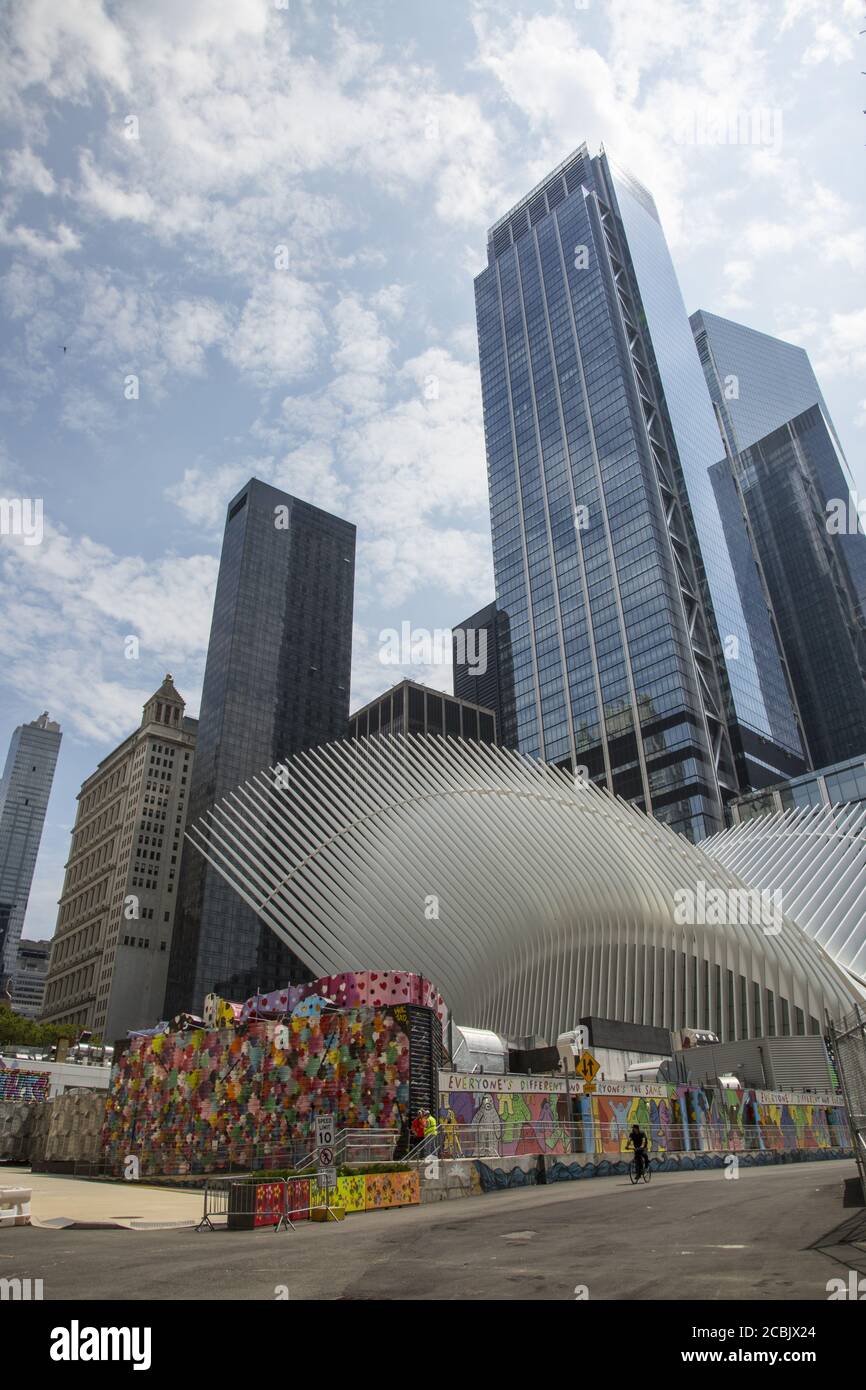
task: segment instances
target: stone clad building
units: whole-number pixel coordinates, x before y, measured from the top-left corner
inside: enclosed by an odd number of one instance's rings
[[[141,726],[104,759],[81,787],[45,991],[42,1021],[91,1030],[111,1042],[131,1029],[155,1024],[162,1013],[175,910],[179,866],[198,722],[184,716],[185,704],[169,674],[144,707]]]

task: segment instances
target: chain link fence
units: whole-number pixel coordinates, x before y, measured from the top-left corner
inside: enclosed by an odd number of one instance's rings
[[[852,1012],[830,1025],[830,1036],[851,1130],[852,1142],[857,1160],[863,1196],[866,1202],[866,1009],[858,1004]]]

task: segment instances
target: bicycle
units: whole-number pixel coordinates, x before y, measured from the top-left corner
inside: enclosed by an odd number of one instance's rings
[[[638,1174],[637,1155],[634,1154],[629,1165],[629,1175],[632,1185],[635,1185],[642,1179],[644,1183],[650,1183],[652,1171],[648,1154],[644,1154],[644,1160],[642,1166],[642,1172]]]

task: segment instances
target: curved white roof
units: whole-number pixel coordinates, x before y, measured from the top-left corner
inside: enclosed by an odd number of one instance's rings
[[[749,819],[704,841],[702,848],[719,863],[741,877],[750,887],[781,891],[785,912],[839,964],[862,985],[866,984],[866,806],[851,804],[791,810]]]
[[[456,1019],[511,1036],[538,1033],[553,1039],[587,1014],[667,1027],[710,1026],[724,1038],[765,1033],[770,1002],[781,1033],[783,1006],[793,1032],[797,1010],[821,1024],[851,1007],[849,983],[818,946],[787,920],[769,933],[758,924],[677,924],[677,894],[742,889],[742,883],[700,849],[612,795],[555,768],[501,748],[432,736],[379,736],[307,750],[246,783],[187,830],[188,837],[285,943],[319,976],[347,970],[395,968],[420,971],[436,982]]]

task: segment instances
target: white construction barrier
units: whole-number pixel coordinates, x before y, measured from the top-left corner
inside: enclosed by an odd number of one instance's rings
[[[0,1188],[0,1227],[12,1225],[29,1225],[31,1221],[31,1204],[32,1190],[25,1188]]]

